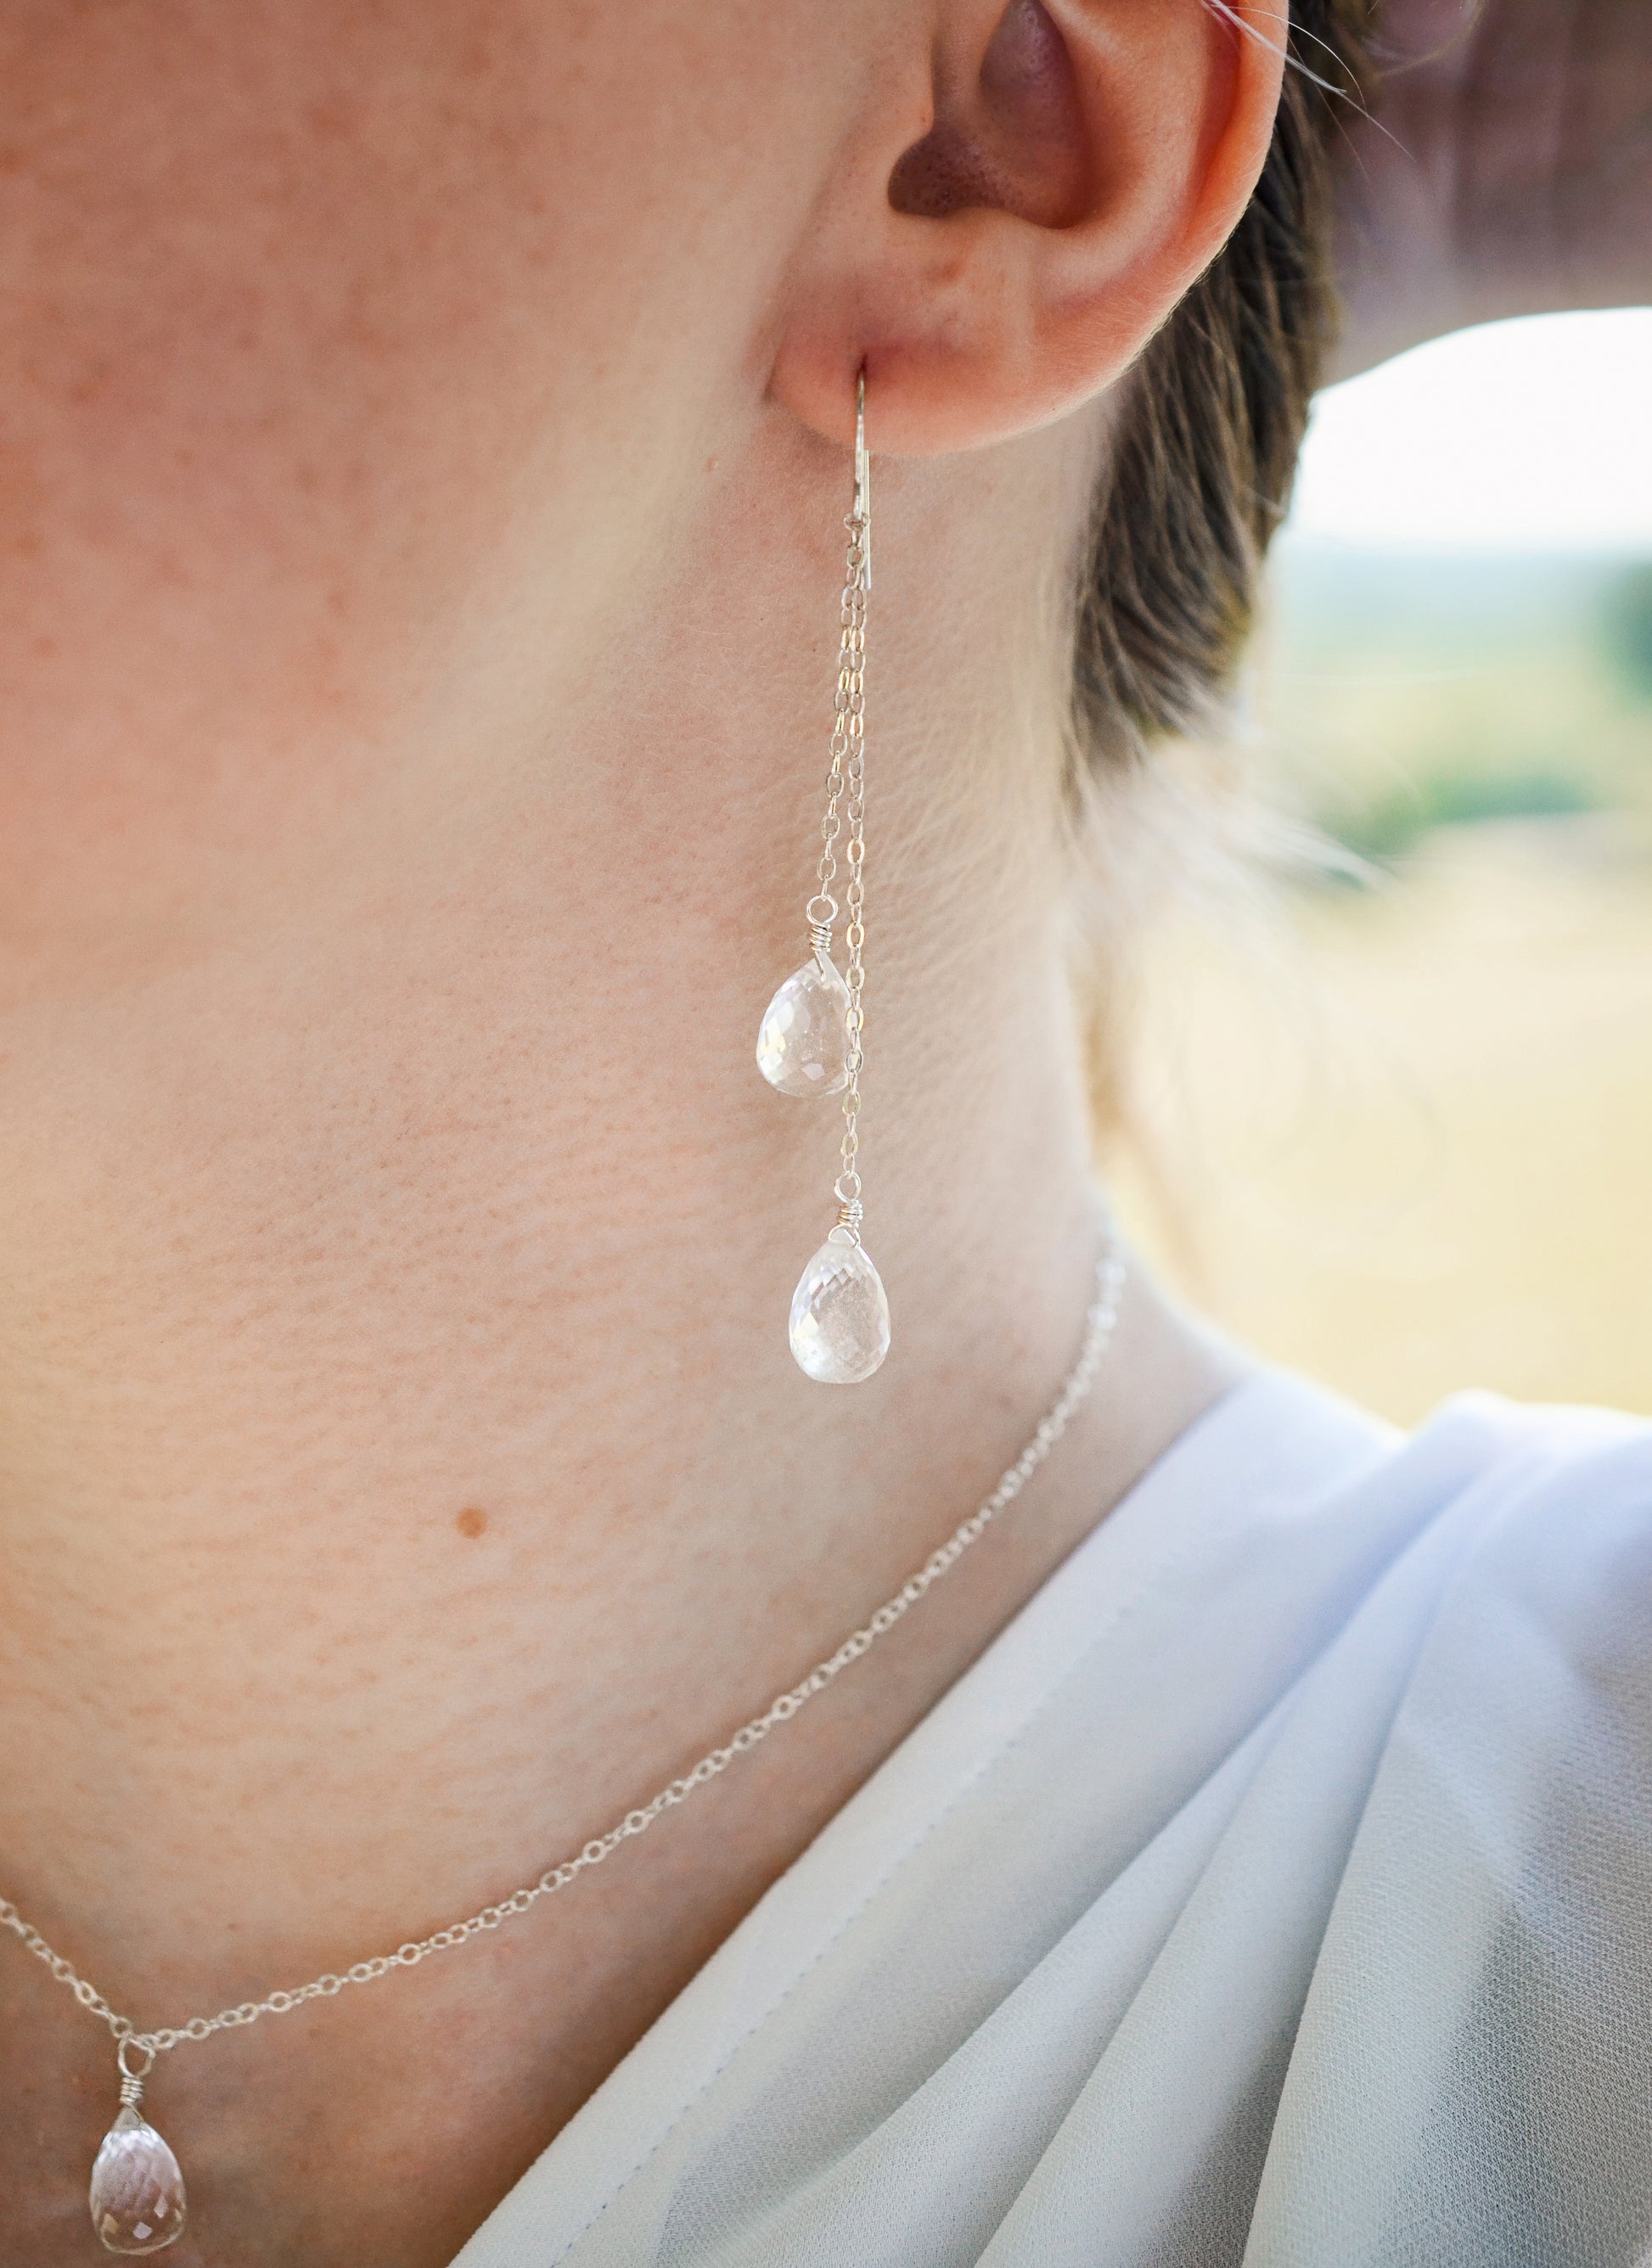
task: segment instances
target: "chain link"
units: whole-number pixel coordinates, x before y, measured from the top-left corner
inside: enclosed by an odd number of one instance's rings
[[[859,557],[852,533],[848,562],[849,578],[842,595],[840,650],[830,766],[825,783],[826,802],[821,830],[822,846],[816,870],[817,891],[804,911],[820,948],[830,953],[832,930],[841,909],[832,889],[838,874],[837,848],[843,828],[842,805],[846,784],[849,737],[845,721],[850,694],[859,695],[859,659],[852,634],[858,630],[864,645],[864,594],[858,590]],[[853,530],[852,514],[844,525]]]
[[[504,1899],[426,1937],[291,1988],[172,2027],[144,2031],[115,2008],[4,1898],[0,1896],[0,1924],[12,1932],[89,2012],[106,2024],[125,2056],[126,2045],[153,2057],[219,2032],[240,2028],[416,1965],[433,1954],[456,1948],[562,1890],[749,1753],[864,1656],[915,1607],[1020,1494],[1061,1438],[1089,1392],[1116,1325],[1126,1269],[1110,1221],[1097,1264],[1095,1297],[1088,1311],[1078,1359],[1032,1436],[990,1495],[896,1592],[803,1679],[605,1833]]]
[[[870,587],[870,467],[865,439],[865,372],[858,381],[854,504],[844,522],[848,535],[844,582],[840,599],[840,643],[816,892],[805,909],[816,954],[830,956],[833,927],[840,912],[847,913],[842,977],[847,994],[844,1008],[846,1046],[840,1167],[835,1188],[841,1226],[859,1242],[862,1187],[858,1164],[864,1024],[865,858],[864,674],[867,599]],[[839,873],[837,850],[841,840],[848,872],[842,906],[833,893]]]
[[[868,585],[869,490],[861,448],[854,509],[845,521],[849,534],[832,749],[834,779],[841,773],[847,868],[844,983],[849,995],[844,1014],[847,1035],[840,1172],[835,1189],[850,1233],[857,1236],[862,1187],[858,1164],[864,1024],[865,799],[864,687],[865,636]]]

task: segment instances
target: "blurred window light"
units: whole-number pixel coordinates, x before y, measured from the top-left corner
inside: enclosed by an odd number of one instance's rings
[[[1426,344],[1322,394],[1314,410],[1287,535],[1374,549],[1652,555],[1652,307],[1517,319],[1480,327]]]

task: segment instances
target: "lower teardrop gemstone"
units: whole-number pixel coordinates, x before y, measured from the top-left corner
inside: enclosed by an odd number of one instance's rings
[[[178,2161],[164,2138],[129,2104],[122,2107],[100,2146],[90,2177],[89,2205],[93,2228],[107,2250],[121,2255],[149,2255],[167,2248],[183,2234],[187,2213],[185,2189]]]
[[[824,952],[803,965],[778,988],[762,1019],[756,1046],[756,1062],[765,1079],[780,1092],[799,1096],[841,1093],[847,1085],[849,991],[844,981]]]
[[[883,1361],[891,1343],[889,1308],[881,1280],[867,1253],[842,1229],[835,1229],[809,1261],[797,1285],[791,1306],[789,1336],[793,1356],[807,1375],[822,1383],[856,1383],[871,1376]]]

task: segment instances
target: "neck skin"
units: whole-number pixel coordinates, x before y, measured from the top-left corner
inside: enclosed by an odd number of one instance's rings
[[[767,995],[802,958],[830,701],[847,468],[778,420],[677,502],[672,570],[630,568],[489,706],[467,656],[328,827],[260,837],[220,910],[188,926],[134,922],[117,956],[46,983],[17,936],[0,1125],[8,1240],[0,1333],[0,1664],[9,1756],[3,1890],[139,2023],[174,2022],[392,1947],[504,1894],[612,1822],[828,1652],[986,1491],[1029,1434],[1075,1354],[1097,1247],[1088,1131],[1064,968],[1065,864],[1047,697],[1061,625],[1017,543],[996,485],[1014,479],[1038,537],[1088,475],[1093,438],[1071,427],[948,468],[880,467],[868,663],[867,1240],[889,1286],[896,1340],[884,1371],[854,1390],[808,1383],[785,1344],[791,1287],[831,1221],[837,1113],[771,1094],[750,1055]],[[412,1975],[163,2059],[148,2096],[224,2249],[241,2261],[442,2262],[731,1925],[1233,1368],[1136,1281],[1092,1403],[1017,1513],[878,1654],[763,1750],[550,1908]],[[3,2083],[30,2102],[8,2191],[39,2199],[38,2257],[80,2225],[82,2167],[114,2104],[107,2039],[38,1965],[0,1946]]]

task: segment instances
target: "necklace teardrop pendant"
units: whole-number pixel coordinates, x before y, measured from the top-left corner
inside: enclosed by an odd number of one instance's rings
[[[848,988],[827,954],[822,949],[779,986],[762,1019],[756,1050],[757,1064],[764,1078],[780,1093],[800,1097],[842,1093],[848,1082]]]
[[[93,2228],[107,2252],[139,2257],[157,2253],[172,2245],[183,2234],[187,2215],[186,2191],[177,2159],[164,2138],[147,2122],[134,2103],[124,2103],[102,2142],[92,2170],[88,2203]]]
[[[790,1311],[789,1340],[795,1360],[808,1377],[822,1383],[858,1383],[871,1376],[882,1363],[890,1345],[889,1312],[882,1282],[869,1256],[845,1227],[838,1226],[811,1257],[796,1287]]]

